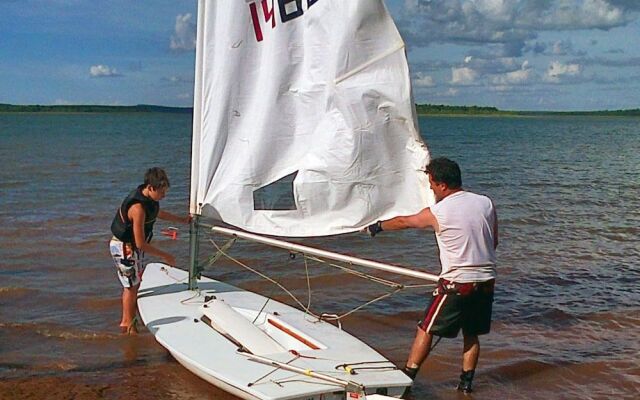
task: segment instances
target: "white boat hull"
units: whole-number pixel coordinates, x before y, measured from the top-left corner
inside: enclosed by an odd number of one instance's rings
[[[345,386],[318,378],[314,374],[340,381],[363,385],[368,399],[381,399],[383,395],[399,397],[412,381],[380,354],[353,336],[329,323],[319,321],[299,310],[257,294],[205,277],[198,281],[199,291],[188,291],[187,286],[187,271],[155,263],[147,266],[138,296],[139,311],[146,326],[160,344],[166,348],[183,366],[206,381],[243,399],[342,400],[346,398]],[[301,369],[309,373],[302,374],[276,367],[276,363],[283,363],[294,369]],[[253,353],[264,360],[273,360],[273,365],[251,359]],[[349,365],[356,374],[350,373],[342,365]],[[371,366],[374,369],[357,369]]]

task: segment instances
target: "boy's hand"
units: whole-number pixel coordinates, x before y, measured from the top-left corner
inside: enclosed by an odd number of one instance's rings
[[[166,264],[173,267],[176,265],[176,260],[174,256],[169,254],[168,254],[163,257],[163,260],[164,258]]]

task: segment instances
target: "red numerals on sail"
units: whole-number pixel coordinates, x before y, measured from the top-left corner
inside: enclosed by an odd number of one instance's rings
[[[257,0],[248,4],[250,9],[256,39],[259,43],[264,40],[261,18],[263,19],[266,27],[271,22],[271,28],[275,30],[276,24],[274,1],[278,3],[278,9],[280,16],[281,22],[285,23],[303,15],[305,11],[302,0]],[[304,0],[307,10],[319,0]],[[262,12],[258,12],[260,7]]]

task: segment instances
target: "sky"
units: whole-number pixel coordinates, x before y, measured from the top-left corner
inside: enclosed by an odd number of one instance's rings
[[[406,43],[416,103],[489,106],[507,110],[543,110],[560,111],[640,108],[640,0],[386,0],[387,5]],[[187,107],[192,105],[194,76],[196,0],[0,0],[0,103],[61,105],[70,104],[125,105],[146,104]]]

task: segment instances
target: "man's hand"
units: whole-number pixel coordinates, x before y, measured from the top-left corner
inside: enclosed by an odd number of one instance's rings
[[[373,237],[378,233],[382,231],[383,231],[382,224],[382,222],[381,221],[377,221],[377,222],[368,226],[367,226],[366,230],[369,234],[372,238]]]

